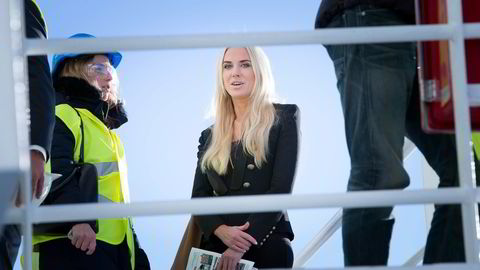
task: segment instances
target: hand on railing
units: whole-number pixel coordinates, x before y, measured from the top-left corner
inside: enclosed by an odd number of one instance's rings
[[[247,222],[240,226],[232,226],[222,225],[217,228],[214,232],[215,235],[222,240],[223,243],[228,247],[236,251],[245,253],[249,249],[252,244],[257,246],[257,241],[250,235],[244,231],[250,227],[249,222]]]

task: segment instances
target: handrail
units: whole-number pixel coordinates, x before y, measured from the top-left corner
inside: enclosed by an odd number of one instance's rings
[[[346,269],[359,270],[453,270],[478,270],[478,264],[472,264],[450,263],[446,263],[444,264],[424,265],[420,267],[408,266],[399,266],[395,267],[389,266],[378,266],[356,267],[350,267]],[[319,270],[319,269],[324,270],[340,270],[345,268],[330,267],[328,268],[308,268],[308,270],[314,270],[314,269]],[[294,268],[289,270],[307,270],[306,268]],[[281,270],[277,268],[276,270]]]
[[[419,264],[423,259],[424,254],[425,250],[425,246],[422,247],[422,248],[418,250],[415,254],[404,263],[403,266],[415,266]]]
[[[471,191],[476,188],[473,180],[475,175],[471,165],[473,161],[471,141],[470,111],[469,109],[467,77],[464,36],[462,1],[454,0],[447,0],[447,9],[448,23],[454,30],[454,34],[453,38],[449,40],[449,52],[451,76],[452,81],[455,130],[455,139],[456,145],[459,185],[467,192]],[[479,244],[477,240],[479,236],[478,227],[478,221],[479,219],[477,203],[472,200],[464,203],[461,206],[465,261],[468,263],[479,263]]]
[[[190,213],[196,215],[228,213],[262,212],[277,211],[287,209],[344,208],[353,208],[378,207],[398,205],[435,203],[440,204],[446,204],[461,203],[473,201],[480,192],[480,187],[472,191],[461,188],[454,187],[431,190],[392,190],[360,191],[345,193],[334,193],[291,195],[287,194],[275,195],[230,196],[220,197],[211,197],[181,200],[156,201],[144,202],[134,202],[127,204],[92,203],[44,206],[35,208],[32,218],[32,223],[84,220],[103,218],[117,218],[131,216],[148,216],[182,214]],[[9,222],[18,222],[12,218],[21,214],[24,209],[9,209],[7,216]]]
[[[24,39],[25,55],[48,54],[70,52],[92,52],[116,50],[122,51],[129,50],[146,50],[207,48],[231,46],[242,46],[259,45],[263,46],[321,44],[348,44],[392,42],[444,40],[451,39],[455,34],[451,25],[439,25],[393,26],[356,27],[354,32],[349,29],[324,29],[305,31],[263,32],[235,33],[204,34],[186,35],[141,36],[129,37],[99,37],[95,39],[56,39],[52,38],[47,40],[33,39]],[[480,23],[470,23],[464,25],[465,38],[480,38]]]

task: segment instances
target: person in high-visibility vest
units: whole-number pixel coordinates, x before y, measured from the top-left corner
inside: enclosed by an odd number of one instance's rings
[[[118,136],[113,130],[128,121],[122,103],[117,96],[118,78],[115,70],[123,57],[118,51],[101,54],[54,54],[52,65],[52,78],[57,95],[56,122],[52,145],[52,172],[62,174],[64,177],[70,175],[79,159],[82,137],[84,144],[84,162],[94,164],[97,170],[98,190],[98,203],[129,203],[129,197],[126,162],[123,145]],[[94,221],[83,221],[67,223],[70,232],[63,234],[34,234],[33,243],[38,256],[34,256],[34,269],[46,270],[63,269],[121,270],[150,269],[147,256],[136,243],[130,217],[116,219],[101,219]],[[62,188],[62,192],[67,192],[73,203],[82,196],[78,188]],[[70,38],[93,38],[92,35],[79,33]]]

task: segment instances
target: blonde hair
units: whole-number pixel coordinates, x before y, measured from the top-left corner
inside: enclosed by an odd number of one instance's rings
[[[73,77],[83,79],[89,82],[89,80],[90,80],[88,76],[86,67],[89,62],[94,58],[94,55],[83,55],[81,56],[76,58],[70,59],[66,59],[60,72],[59,73],[59,77]]]
[[[254,161],[257,167],[261,167],[263,163],[267,161],[269,132],[275,121],[275,110],[273,103],[275,92],[275,85],[269,61],[263,50],[258,47],[245,47],[250,58],[255,76],[255,82],[254,87],[249,97],[249,104],[247,109],[245,122],[243,126],[241,140],[244,152],[254,157]],[[223,80],[223,62],[225,54],[229,48],[225,48],[216,65],[216,90],[213,106],[215,120],[215,124],[212,129],[212,134],[211,141],[201,161],[201,167],[204,172],[207,169],[213,169],[218,173],[223,175],[227,172],[228,164],[230,160],[231,147],[233,136],[233,125],[235,118],[235,113],[231,96],[226,91]]]
[[[116,105],[120,102],[117,97],[118,93],[118,87],[115,91],[115,96],[112,98],[107,97],[105,93],[101,89],[97,82],[89,77],[87,71],[87,66],[93,59],[96,55],[79,55],[81,56],[72,59],[68,59],[64,62],[62,67],[59,73],[59,77],[73,77],[85,80],[91,85],[97,89],[100,94],[101,99],[106,101],[109,105],[110,108]],[[118,78],[115,74],[113,77],[115,87],[119,86]]]

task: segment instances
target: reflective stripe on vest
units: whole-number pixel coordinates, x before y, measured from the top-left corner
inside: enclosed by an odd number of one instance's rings
[[[114,203],[113,201],[104,196],[100,195],[98,195],[98,202],[101,203]]]
[[[115,172],[119,172],[119,169],[118,162],[102,162],[100,163],[95,163],[94,166],[96,167],[98,176],[106,176],[111,173]]]

